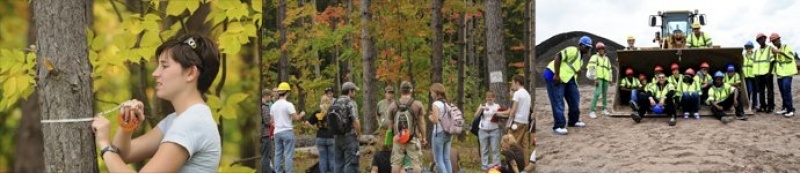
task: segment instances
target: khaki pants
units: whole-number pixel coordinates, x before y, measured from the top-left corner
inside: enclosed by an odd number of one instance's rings
[[[512,122],[512,128],[515,123],[517,128],[518,129],[509,129],[509,131],[515,138],[518,144],[523,145],[521,146],[526,147],[529,142],[525,142],[523,141],[525,136],[527,136],[528,128],[528,124],[524,124],[516,122]]]

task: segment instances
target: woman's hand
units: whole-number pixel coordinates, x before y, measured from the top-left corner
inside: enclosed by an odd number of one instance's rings
[[[109,135],[109,128],[110,124],[109,120],[102,116],[99,115],[94,118],[94,120],[91,125],[93,131],[95,135],[95,139],[98,147],[103,148],[109,145],[110,144]]]
[[[121,108],[119,112],[123,120],[129,123],[137,123],[135,126],[134,130],[143,122],[145,121],[144,110],[144,105],[141,101],[134,99],[133,99],[123,103]],[[136,119],[137,120],[132,120],[132,119]]]

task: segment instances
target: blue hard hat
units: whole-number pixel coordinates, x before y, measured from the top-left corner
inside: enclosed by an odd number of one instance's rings
[[[657,114],[662,114],[664,110],[662,106],[660,105],[655,105],[654,107],[653,105],[652,111]]]
[[[753,45],[752,41],[748,41],[744,46],[746,47],[744,48],[753,48],[754,47],[754,43]]]
[[[579,44],[587,47],[592,47],[592,41],[590,37],[586,36],[582,36],[579,40]]]
[[[735,70],[735,66],[733,64],[729,64],[726,69],[728,73],[729,72],[734,72]]]
[[[716,78],[720,78],[724,77],[724,73],[720,71],[716,71],[714,74],[715,79]]]

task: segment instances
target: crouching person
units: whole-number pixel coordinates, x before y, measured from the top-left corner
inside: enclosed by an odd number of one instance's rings
[[[700,83],[693,81],[693,76],[695,75],[695,71],[690,68],[685,71],[685,76],[682,82],[678,83],[677,88],[678,93],[682,94],[680,98],[680,102],[684,112],[684,119],[688,119],[691,113],[693,114],[695,119],[700,119],[699,109],[700,105],[700,91],[701,93]]]
[[[719,119],[726,124],[731,121],[730,117],[726,115],[724,111],[730,109],[731,107],[735,107],[735,114],[738,120],[746,120],[747,118],[744,114],[741,95],[739,90],[729,84],[723,82],[724,74],[718,71],[714,75],[713,86],[709,89],[708,93],[709,97],[706,101],[711,107],[714,116]]]
[[[638,123],[644,116],[648,110],[649,110],[657,114],[667,114],[670,118],[668,123],[671,127],[676,125],[676,120],[675,91],[675,87],[667,82],[665,75],[662,72],[655,75],[657,81],[654,85],[649,85],[645,91],[638,94],[637,105],[633,106],[639,112],[632,115],[633,120]]]

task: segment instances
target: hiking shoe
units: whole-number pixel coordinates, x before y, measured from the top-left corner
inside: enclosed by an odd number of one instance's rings
[[[669,126],[675,126],[677,121],[675,116],[674,116],[670,118],[669,123],[668,121]]]
[[[641,121],[642,117],[640,115],[636,114],[632,114],[632,119],[637,123],[639,123]]]
[[[789,118],[794,116],[794,112],[793,111],[791,112],[786,113],[785,112],[784,117]]]
[[[694,115],[695,119],[699,120],[700,118],[700,114],[697,112],[695,112]]]
[[[593,119],[597,118],[596,113],[594,112],[590,112],[589,115],[589,117]]]
[[[584,127],[587,125],[583,122],[579,122],[581,121],[577,122],[576,122],[574,126],[575,127]]]
[[[774,112],[777,114],[781,114],[782,115],[787,113],[788,112],[785,108],[779,111]]]
[[[724,124],[726,124],[732,121],[730,117],[728,116],[724,116],[721,118],[721,122]]]
[[[564,135],[568,134],[568,130],[565,128],[556,128],[554,131],[555,133],[560,135]]]
[[[689,118],[689,114],[690,113],[686,112],[684,114],[684,119],[688,119]]]
[[[608,115],[610,115],[610,111],[609,113],[605,108],[602,113],[607,116]]]
[[[629,101],[629,103],[631,106],[634,112],[636,112],[640,109],[639,108],[637,103],[633,101]]]

